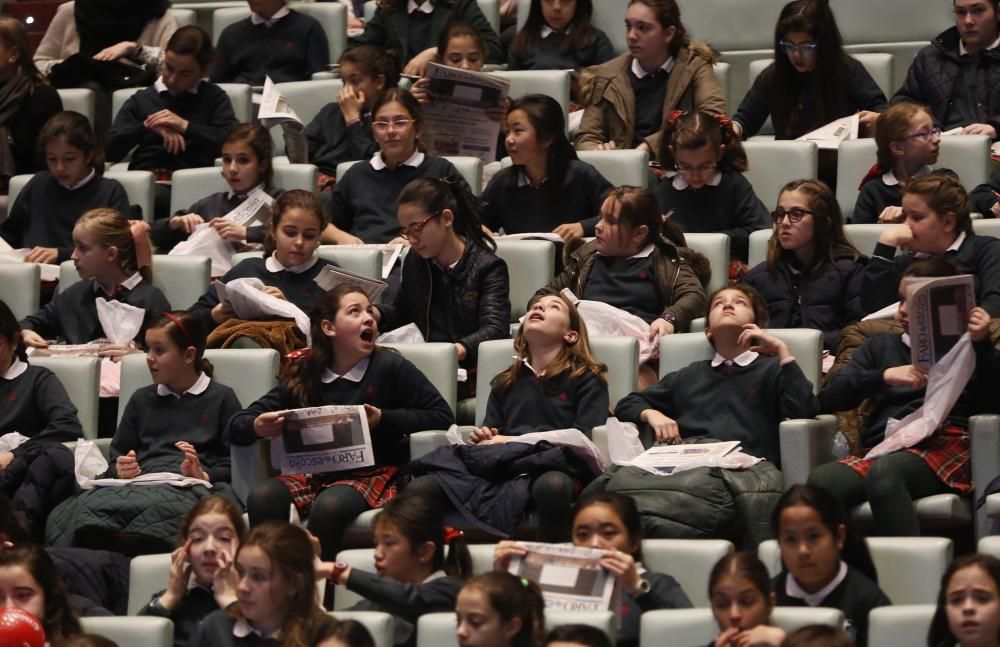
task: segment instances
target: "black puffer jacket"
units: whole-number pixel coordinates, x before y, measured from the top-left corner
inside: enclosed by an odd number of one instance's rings
[[[956,27],[952,27],[938,35],[933,42],[919,52],[910,67],[905,82],[892,98],[893,103],[907,100],[925,104],[931,109],[936,121],[943,123],[958,88],[961,72],[959,57],[960,38]],[[982,52],[980,58],[976,83],[976,103],[977,122],[991,125],[1000,133],[1000,51],[996,48]]]
[[[766,261],[755,266],[744,278],[744,282],[756,288],[767,301],[770,320],[769,327],[776,328],[808,327],[823,331],[824,347],[832,352],[836,351],[840,331],[845,325],[859,320],[866,314],[860,303],[861,280],[867,259],[862,257],[856,261],[849,250],[840,249],[835,252],[834,263],[826,263],[818,270],[805,274],[796,271],[786,262],[779,263],[775,274],[769,273]]]
[[[378,306],[381,314],[379,329],[385,332],[410,323],[415,323],[427,341],[444,341],[460,343],[466,348],[467,354],[463,366],[476,366],[478,345],[483,341],[508,338],[511,309],[509,295],[509,275],[506,263],[489,250],[470,241],[466,246],[463,256],[453,268],[442,268],[434,261],[425,259],[411,249],[403,263],[401,284],[391,304]],[[447,286],[446,294],[435,293],[435,288]]]

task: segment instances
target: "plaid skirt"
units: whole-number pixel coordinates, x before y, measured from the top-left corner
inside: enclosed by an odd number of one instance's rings
[[[361,468],[344,472],[318,474],[302,474],[282,475],[277,477],[289,490],[299,514],[303,518],[308,515],[316,498],[322,490],[336,486],[345,486],[353,488],[362,495],[371,509],[381,508],[397,495],[398,489],[398,477],[399,469],[395,466]]]
[[[962,493],[972,492],[973,486],[971,470],[970,437],[967,429],[953,424],[948,424],[941,427],[938,432],[914,446],[903,450],[919,456],[934,472],[941,481],[950,487]],[[874,461],[855,456],[849,456],[837,461],[847,466],[863,477],[867,475]]]

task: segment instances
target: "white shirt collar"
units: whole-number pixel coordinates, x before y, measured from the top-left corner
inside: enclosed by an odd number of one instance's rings
[[[192,386],[179,395],[164,384],[158,384],[156,389],[157,395],[162,396],[172,395],[179,400],[184,394],[199,395],[207,389],[211,382],[211,380],[205,372],[202,372]]]
[[[408,0],[407,11],[410,15],[416,11],[419,11],[426,14],[432,14],[434,10],[431,0],[425,0],[419,3],[415,0]]]
[[[655,248],[654,243],[650,243],[641,249],[635,254],[629,257],[629,259],[643,258],[647,258],[651,255]],[[599,250],[596,254],[604,256]]]
[[[403,161],[401,165],[415,167],[419,167],[424,161],[424,154],[417,149],[407,160]],[[380,151],[375,153],[370,162],[373,169],[379,171],[384,170],[387,166]]]
[[[642,79],[650,74],[638,63],[637,59],[633,58],[631,65],[631,71],[638,79]],[[670,73],[675,62],[675,58],[671,56],[658,68],[665,71],[668,75]]]
[[[689,183],[684,178],[682,173],[677,172],[673,175],[672,184],[673,188],[677,190],[684,190],[689,187]],[[706,184],[712,186],[719,186],[722,179],[722,173],[718,170]]]
[[[517,355],[513,355],[512,359],[519,361],[526,367],[530,370],[535,377],[543,377],[545,374],[545,370],[537,371],[530,363],[527,357],[521,357]]]
[[[353,366],[347,373],[340,375],[336,374],[329,368],[325,368],[321,375],[321,381],[327,384],[331,383],[338,379],[342,378],[356,383],[360,382],[364,377],[371,359],[366,357]]]
[[[554,33],[562,33],[566,35],[570,34],[570,28],[569,26],[561,32],[558,32],[549,26],[547,25],[543,25],[540,34],[541,39],[546,39],[550,35]]]
[[[716,352],[714,357],[711,362],[711,366],[714,368],[722,364],[730,365],[734,363],[742,367],[748,366],[750,364],[758,358],[759,354],[748,350],[735,357],[731,362]]]
[[[129,289],[127,290],[132,290],[142,281],[142,277],[139,272],[135,272],[130,276],[119,284],[119,287]],[[102,292],[104,291],[99,282],[95,279],[93,282],[93,288],[95,292]]]
[[[251,634],[255,634],[263,638],[280,638],[280,628],[270,634],[266,635],[262,634],[245,620],[237,619],[234,624],[232,634],[238,638],[244,638],[250,636]]]
[[[810,594],[803,590],[794,577],[789,572],[786,582],[786,594],[790,597],[801,599],[809,606],[815,607],[820,605],[827,596],[842,583],[846,576],[848,571],[847,564],[841,559],[839,570],[837,574],[829,584],[815,593]]]
[[[896,177],[893,170],[891,169],[882,175],[882,180],[885,185],[890,186],[895,186],[901,183]],[[928,175],[933,172],[933,168],[929,166],[925,165],[910,177],[915,178],[922,177]]]
[[[963,230],[955,240],[943,253],[952,251],[956,251],[959,249],[966,238],[967,235]],[[918,252],[913,254],[913,257],[918,259],[927,258],[933,255],[924,252]]]
[[[243,192],[243,196],[247,196],[254,191],[258,189],[264,189],[264,182],[259,184],[250,190]],[[227,199],[232,200],[235,195],[237,195],[235,191],[229,190],[227,193]]]
[[[272,273],[277,273],[283,271],[288,271],[292,273],[297,274],[304,272],[312,268],[319,259],[318,255],[314,254],[310,259],[296,266],[286,267],[276,258],[275,254],[271,254],[265,261],[265,269]]]
[[[423,580],[422,583],[427,583],[440,578],[446,577],[446,573],[443,570],[439,570],[432,573]]]
[[[266,27],[270,28],[277,22],[289,14],[290,10],[287,4],[285,4],[273,14],[269,19],[257,13],[252,13],[251,20],[253,25],[265,24]]]
[[[88,175],[80,181],[69,187],[64,187],[70,191],[74,191],[84,186],[90,182],[96,175],[96,170],[92,169]]]
[[[517,187],[534,186],[524,166],[517,166]],[[547,179],[547,178],[544,178],[542,181],[543,186]]]
[[[21,361],[15,356],[11,364],[5,373],[1,376],[3,380],[11,381],[17,378],[27,370],[28,365],[24,362]]]
[[[163,81],[163,77],[161,74],[154,83],[154,89],[159,93],[166,92],[170,92]],[[188,90],[188,94],[197,94],[201,84],[200,80],[194,87]]]
[[[901,336],[901,340],[904,345],[908,347],[906,348],[911,348],[911,341],[910,337],[908,333],[904,332]]]
[[[964,45],[964,43],[960,38],[959,49],[960,56],[964,56],[968,55],[968,52]],[[989,46],[984,49],[988,50],[996,48],[1000,45],[1000,36],[998,36]]]

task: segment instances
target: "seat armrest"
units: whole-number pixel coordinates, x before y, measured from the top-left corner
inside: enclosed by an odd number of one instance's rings
[[[449,443],[446,437],[447,430],[426,430],[410,434],[410,456],[412,461],[427,454],[440,447],[447,446]],[[462,434],[464,438],[467,442],[474,428],[474,426],[461,426],[457,427]]]
[[[837,430],[837,422],[834,416],[825,415],[817,418],[807,419],[795,419],[782,421],[779,426],[780,450],[784,482],[786,489],[792,485],[805,483],[813,468],[836,459],[833,453],[833,443]]]
[[[973,482],[976,486],[974,504],[978,501],[990,481],[1000,474],[1000,416],[995,414],[971,416],[969,422],[971,449],[972,473]],[[990,526],[986,506],[975,509],[975,528],[977,537],[985,536]]]
[[[257,484],[271,477],[270,452],[270,440],[262,439],[249,446],[231,445],[231,484],[236,495],[245,503],[249,494]]]

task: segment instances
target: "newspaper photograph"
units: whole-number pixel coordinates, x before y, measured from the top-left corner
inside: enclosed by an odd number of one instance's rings
[[[374,465],[374,456],[366,414],[363,406],[343,406],[330,405],[325,406],[282,411],[286,421],[284,433],[271,439],[271,453],[272,465],[284,474],[337,472]]]
[[[903,281],[906,296],[912,364],[919,368],[929,369],[948,353],[967,329],[969,311],[975,306],[974,275],[966,274],[950,277],[905,277]]]
[[[383,244],[339,244],[338,248],[373,249],[382,252],[382,262],[381,277],[384,279],[388,277],[396,263],[402,255],[406,245],[385,243]]]
[[[375,303],[388,285],[383,281],[349,271],[343,268],[331,265],[327,265],[315,278],[314,282],[325,291],[329,291],[342,284],[355,286],[364,292],[368,297],[370,302]]]
[[[466,156],[479,157],[485,164],[496,160],[496,147],[501,123],[490,113],[500,108],[509,91],[510,80],[493,75],[462,70],[430,62],[427,67],[427,75],[430,80],[427,90],[433,100],[424,107],[424,119],[422,141],[431,154],[441,156]]]
[[[518,542],[518,545],[528,550],[527,555],[513,557],[509,567],[509,572],[519,577],[534,581],[541,588],[546,608],[568,610],[616,610],[619,605],[615,602],[619,594],[614,575],[600,565],[602,551],[595,549],[535,542]]]

